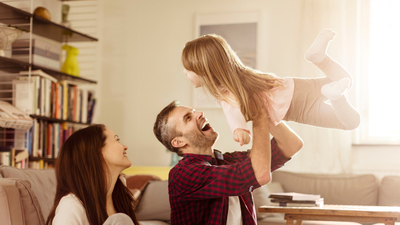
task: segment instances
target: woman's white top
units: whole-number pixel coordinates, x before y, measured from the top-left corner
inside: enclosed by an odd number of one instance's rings
[[[52,223],[54,225],[72,225],[70,224],[79,225],[90,225],[87,217],[85,209],[82,203],[75,195],[70,193],[71,194],[65,195],[67,196],[62,197],[57,207],[55,212],[55,216]]]

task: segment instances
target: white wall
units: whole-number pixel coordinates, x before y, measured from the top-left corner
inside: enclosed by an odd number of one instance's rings
[[[294,61],[303,60],[306,67],[310,66],[301,58],[292,53],[298,43],[299,16],[302,12],[303,2],[296,0],[159,0],[121,0],[117,1],[103,0],[103,18],[104,22],[102,39],[103,75],[101,85],[102,99],[101,108],[97,109],[99,122],[104,123],[121,137],[123,143],[129,147],[128,154],[134,165],[167,166],[170,161],[170,155],[153,135],[152,129],[157,113],[172,100],[178,100],[183,104],[191,106],[192,85],[182,72],[183,68],[180,61],[181,52],[185,43],[195,38],[195,14],[229,13],[236,12],[260,12],[260,31],[259,54],[259,69],[268,72],[273,72],[280,76],[297,76],[296,69],[289,66]],[[374,162],[375,166],[383,165],[380,161],[384,161],[400,154],[393,150],[389,152],[371,151],[367,153],[359,149],[344,153],[339,150],[351,147],[351,131],[334,131],[290,123],[306,143],[304,149],[286,166],[287,170],[306,172],[360,172],[379,155],[379,160]],[[220,134],[220,138],[215,148],[228,151],[250,148],[246,146],[241,148],[233,140],[221,109],[204,110],[211,124]],[[320,139],[324,136],[339,136],[339,139]],[[400,171],[399,165],[393,170]]]

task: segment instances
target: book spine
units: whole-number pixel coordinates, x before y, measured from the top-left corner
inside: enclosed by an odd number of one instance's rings
[[[68,108],[69,96],[68,83],[66,82],[61,83],[63,84],[63,114],[62,118],[63,120],[67,120],[68,116]]]

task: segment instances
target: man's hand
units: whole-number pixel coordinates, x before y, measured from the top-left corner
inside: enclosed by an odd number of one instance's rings
[[[234,131],[233,138],[235,141],[240,143],[240,146],[244,145],[249,143],[251,139],[251,136],[246,130],[239,128]]]
[[[288,126],[287,126],[285,122],[281,121],[276,127],[271,121],[270,124],[270,132],[275,139],[279,148],[282,151],[283,155],[289,158],[293,157],[303,146],[303,142],[301,138]]]

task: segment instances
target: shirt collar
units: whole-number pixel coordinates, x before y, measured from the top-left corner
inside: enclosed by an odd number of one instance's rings
[[[208,162],[213,165],[220,165],[224,164],[224,158],[222,153],[218,150],[214,149],[214,155],[215,157],[210,156],[212,155],[204,155],[188,153],[183,155],[184,158],[196,158],[201,159]]]

